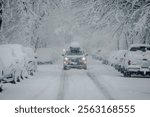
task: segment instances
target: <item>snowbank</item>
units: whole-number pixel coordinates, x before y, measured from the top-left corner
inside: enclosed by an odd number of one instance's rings
[[[40,48],[38,49],[37,50],[37,54],[36,52],[38,59],[37,57],[38,64],[52,64],[58,60],[58,54],[59,56],[58,52],[51,48]]]
[[[12,51],[8,46],[2,45],[0,47],[0,54],[1,52],[0,57],[4,66],[7,67],[8,67],[15,62],[15,60],[13,56],[12,55],[13,52]],[[5,54],[2,54],[3,53]]]

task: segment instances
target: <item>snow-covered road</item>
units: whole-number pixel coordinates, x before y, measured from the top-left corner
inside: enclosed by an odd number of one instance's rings
[[[125,78],[113,68],[109,66],[101,64],[101,63],[102,62],[91,59],[89,59],[88,64],[88,70],[71,69],[66,71],[62,70],[62,61],[59,61],[57,64],[53,65],[42,65],[38,66],[38,71],[36,75],[27,79],[22,80],[21,82],[16,84],[12,84],[8,83],[4,84],[4,91],[0,94],[0,98],[1,100],[5,99],[20,100],[39,100],[55,100],[53,99],[60,100],[72,100],[76,99],[87,100],[99,100],[108,99],[106,100],[115,99],[150,99],[150,78],[140,78],[142,77],[137,78],[133,77],[134,78]]]

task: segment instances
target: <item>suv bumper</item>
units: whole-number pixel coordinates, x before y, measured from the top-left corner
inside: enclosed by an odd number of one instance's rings
[[[87,64],[85,63],[64,63],[64,68],[75,68],[86,69],[87,68]]]
[[[130,65],[132,66],[128,66],[127,71],[133,74],[147,75],[150,75],[150,67],[141,68],[143,67],[136,65]]]

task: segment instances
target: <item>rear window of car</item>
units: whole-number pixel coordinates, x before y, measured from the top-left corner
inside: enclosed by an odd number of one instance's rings
[[[67,50],[66,55],[83,55],[83,51],[82,51],[78,49],[72,49],[68,51]]]
[[[142,46],[138,47],[133,47],[129,50],[132,51],[134,52],[135,51],[140,51],[145,52],[146,51],[150,51],[150,47]]]

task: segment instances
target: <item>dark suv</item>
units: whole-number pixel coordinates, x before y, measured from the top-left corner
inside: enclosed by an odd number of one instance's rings
[[[63,63],[63,68],[64,70],[72,68],[87,69],[87,57],[86,59],[87,54],[85,54],[83,50],[81,48],[77,47],[78,48],[70,47],[65,53],[64,55],[63,53],[64,58]]]

